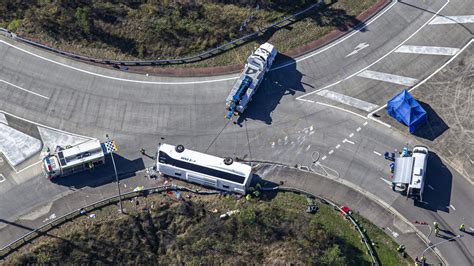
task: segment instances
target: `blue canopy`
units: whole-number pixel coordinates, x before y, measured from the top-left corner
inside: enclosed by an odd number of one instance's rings
[[[402,92],[392,98],[387,104],[387,113],[398,121],[403,123],[409,127],[410,133],[414,133],[417,127],[423,123],[427,120],[427,113],[422,107],[410,94],[407,90],[403,90]]]

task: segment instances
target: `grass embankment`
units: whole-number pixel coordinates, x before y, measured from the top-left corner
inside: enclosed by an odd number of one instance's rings
[[[315,2],[307,0],[279,1],[259,0],[259,11],[255,10],[255,1],[239,0],[228,4],[222,0],[179,1],[173,0],[116,2],[83,0],[84,1],[25,1],[5,0],[0,3],[0,27],[4,27],[22,36],[36,40],[59,49],[98,58],[130,60],[137,59],[167,59],[193,55],[254,31],[302,9]],[[346,30],[345,23],[357,24],[355,17],[374,4],[377,0],[339,0],[329,7],[317,9],[306,18],[274,33],[262,37],[258,42],[269,41],[276,45],[279,51],[283,52],[312,41],[337,28]],[[258,43],[252,42],[237,49],[211,59],[187,66],[218,66],[234,64],[241,64]],[[248,17],[252,17],[242,31],[241,26]]]
[[[182,200],[177,200],[174,195],[158,194],[139,199],[139,206],[134,202],[125,201],[126,215],[118,215],[116,206],[110,206],[94,212],[96,219],[86,215],[49,232],[49,236],[43,236],[7,258],[6,264],[42,263],[53,264],[86,264],[95,263],[114,264],[118,263],[149,264],[153,263],[170,264],[188,263],[197,264],[279,264],[285,263],[339,265],[370,265],[370,259],[357,233],[347,221],[327,205],[319,204],[321,208],[317,214],[309,214],[305,212],[307,202],[304,197],[290,193],[279,193],[273,199],[254,200],[237,199],[233,196],[198,196],[182,193]],[[367,226],[368,233],[377,243],[379,247],[387,245],[389,249],[395,245],[391,239],[378,229]],[[392,249],[381,255],[382,262],[404,262]],[[218,218],[221,213],[238,208],[239,213],[225,220]]]

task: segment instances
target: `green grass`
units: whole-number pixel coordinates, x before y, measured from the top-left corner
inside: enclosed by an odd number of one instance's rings
[[[320,210],[317,214],[309,214],[305,212],[307,203],[305,197],[292,193],[266,194],[261,200],[253,199],[249,201],[231,196],[194,196],[189,200],[183,192],[186,202],[177,201],[175,197],[164,194],[157,194],[138,199],[139,205],[129,201],[123,202],[127,215],[119,215],[115,205],[91,212],[98,216],[94,219],[85,216],[69,222],[41,237],[7,258],[6,264],[31,263],[103,263],[107,264],[124,263],[145,264],[158,261],[165,264],[191,263],[218,264],[239,264],[246,263],[269,264],[288,263],[309,264],[350,265],[370,265],[370,258],[358,234],[347,220],[342,217],[328,205],[318,203]],[[390,265],[395,261],[401,262],[393,250],[380,249],[382,263]],[[366,226],[372,238],[381,243],[393,243],[382,231]],[[240,212],[225,220],[219,218],[219,214],[239,208]]]
[[[0,25],[7,26],[20,35],[36,40],[59,49],[98,58],[126,60],[147,59],[169,59],[193,55],[220,45],[228,41],[247,34],[300,10],[315,2],[306,0],[292,1],[261,1],[259,10],[243,32],[239,31],[240,25],[254,10],[254,6],[248,0],[234,1],[235,4],[221,4],[221,1],[168,1],[162,0],[145,3],[130,4],[101,1],[85,1],[81,4],[56,1],[40,1],[34,5],[13,3],[15,0],[5,0],[0,5]],[[175,66],[172,67],[200,67],[242,64],[251,51],[261,42],[268,41],[276,45],[279,51],[283,52],[318,39],[334,29],[341,28],[347,22],[356,23],[355,17],[374,4],[376,0],[340,0],[328,7],[317,9],[302,20],[269,35],[213,58],[192,64]]]

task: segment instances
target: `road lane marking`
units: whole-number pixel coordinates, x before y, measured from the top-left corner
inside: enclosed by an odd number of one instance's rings
[[[373,71],[369,70],[365,70],[356,76],[375,80],[387,82],[406,86],[414,86],[419,80],[414,78],[406,77],[403,76],[386,73]]]
[[[299,100],[307,102],[314,103],[315,101],[304,99],[299,99]]]
[[[378,105],[367,102],[356,98],[339,93],[332,91],[326,90],[322,90],[317,93],[317,95],[345,104],[365,111],[370,112],[375,109],[378,108]]]
[[[49,100],[49,97],[47,97],[38,93],[25,89],[17,85],[11,83],[4,80],[0,79],[0,82],[2,82],[13,87],[14,87],[18,89],[34,95],[45,99]]]
[[[392,53],[401,46],[403,45],[420,31],[442,11],[450,2],[450,0],[446,0],[446,2],[435,12],[434,13],[429,19],[414,32],[394,48],[370,64],[356,72],[342,79],[331,84],[327,85],[322,88],[316,90],[300,96],[295,99],[299,100],[303,100],[301,98],[305,97],[318,92],[320,90],[329,88],[338,84],[355,76],[376,64]]]
[[[341,145],[340,144],[336,145],[335,149],[336,148],[337,149],[339,149]]]
[[[356,54],[360,51],[370,46],[370,45],[364,42],[359,44],[358,44],[352,52],[345,56],[346,58]]]
[[[466,15],[464,16],[438,16],[433,19],[429,24],[431,25],[450,24],[459,24],[474,23],[474,15]]]
[[[204,83],[210,83],[234,80],[238,78],[237,76],[226,78],[210,80],[193,81],[185,82],[167,82],[153,81],[137,80],[121,78],[100,74],[85,70],[62,63],[55,61],[18,47],[2,40],[0,42],[4,44],[26,53],[55,64],[78,71],[84,73],[104,78],[120,81],[136,83],[149,84],[153,84],[170,85],[174,84],[179,85],[188,85]],[[386,8],[371,19],[365,23],[361,23],[354,28],[353,32],[347,35],[339,40],[335,42],[330,43],[326,46],[306,56],[300,58],[294,61],[278,66],[274,68],[270,69],[270,71],[276,70],[292,65],[305,60],[323,52],[343,42],[359,32],[374,22],[385,13],[391,9],[398,2],[394,1]]]
[[[330,155],[335,151],[333,150],[331,150],[327,153]]]
[[[459,51],[439,68],[432,73],[427,77],[415,85],[415,86],[408,90],[410,92],[417,88],[423,84],[430,79],[440,71],[446,67],[448,65],[468,47],[474,42],[474,39],[471,39],[467,44],[462,47]],[[387,104],[384,104],[384,105],[373,111],[367,115],[367,118],[379,123],[389,128],[392,126],[374,117],[373,115],[387,106]]]
[[[365,126],[369,123],[367,121],[363,123],[363,126]]]
[[[345,139],[341,142],[345,143],[346,143],[346,142],[351,144],[354,145],[355,143],[346,139]]]
[[[42,160],[41,160],[39,161],[38,161],[30,165],[25,167],[25,168],[22,169],[17,171],[16,170],[14,171],[18,174],[38,164],[42,162]]]
[[[352,138],[354,135],[354,133],[351,133],[349,136],[349,138]]]
[[[336,106],[320,102],[316,102],[316,104],[318,104],[333,108],[349,113],[357,116],[366,120],[368,119],[368,118],[364,116],[349,110]]]
[[[271,69],[270,71],[277,70],[294,64],[312,57],[325,51],[339,44],[348,39],[359,32],[361,30],[365,28],[369,25],[375,21],[381,16],[392,8],[397,2],[398,1],[393,1],[387,8],[379,13],[374,17],[370,20],[365,23],[361,23],[359,27],[354,28],[354,31],[346,36],[337,41],[333,43],[331,43],[324,47],[304,57],[298,59],[292,62],[287,63],[276,67]]]
[[[358,133],[361,129],[361,127],[358,127],[356,130]]]
[[[415,54],[436,55],[441,55],[452,56],[456,54],[460,49],[458,48],[444,47],[426,46],[404,45],[400,47],[394,52],[401,53]]]
[[[430,185],[428,183],[428,187],[432,190],[434,190],[434,188]]]
[[[310,149],[311,145],[311,144],[307,146],[305,150],[306,151],[308,151]]]
[[[373,153],[379,156],[382,156],[382,154],[376,151],[373,151]]]
[[[327,157],[328,156],[324,156],[323,155],[322,160],[325,160]]]
[[[382,177],[379,178],[390,186],[392,186],[392,182]]]
[[[0,183],[2,183],[7,180],[6,179],[3,175],[4,174],[0,174]]]
[[[455,212],[456,210],[456,209],[453,205],[449,205],[449,207],[451,207]]]

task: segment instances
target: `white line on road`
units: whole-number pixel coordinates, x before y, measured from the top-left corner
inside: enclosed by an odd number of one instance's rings
[[[379,156],[382,156],[382,154],[376,151],[373,151],[373,153]]]
[[[351,133],[349,136],[349,138],[352,138],[354,135],[354,133]]]
[[[430,185],[428,183],[428,187],[432,190],[434,190],[434,188]]]
[[[366,120],[368,119],[368,118],[364,116],[349,110],[347,110],[343,108],[336,106],[320,102],[315,102],[318,104],[333,108],[355,115]],[[303,100],[302,98],[301,100]]]
[[[358,127],[356,130],[358,133],[361,129],[361,127]]]
[[[327,85],[322,88],[316,90],[300,96],[295,99],[299,100],[303,100],[301,98],[305,97],[312,94],[316,93],[323,89],[327,89],[328,88],[336,85],[357,75],[367,69],[376,64],[391,54],[397,49],[404,44],[414,36],[420,31],[434,18],[450,3],[450,0],[446,0],[446,2],[435,12],[433,16],[432,16],[422,25],[414,32],[404,40],[398,45],[387,53],[370,64],[356,72],[342,79],[331,84]],[[396,2],[398,1],[394,1],[394,3]]]
[[[325,160],[327,157],[328,156],[324,156],[323,155],[322,160]]]
[[[336,148],[337,149],[339,149],[341,145],[340,144],[336,145],[335,149]]]
[[[365,111],[370,112],[375,109],[378,108],[378,105],[367,102],[356,98],[339,93],[332,91],[326,90],[322,90],[317,93],[317,95],[345,104]]]
[[[452,205],[448,206],[451,207],[455,212],[456,210],[456,208]]]
[[[459,51],[439,68],[432,73],[427,77],[414,86],[413,88],[409,89],[409,93],[423,84],[430,79],[440,71],[446,67],[448,65],[468,47],[474,42],[474,39],[471,39],[467,44],[462,47]],[[386,127],[391,128],[391,125],[388,124],[374,117],[373,115],[387,106],[387,104],[384,104],[384,105],[373,111],[367,115],[367,118],[386,126]]]
[[[18,174],[38,164],[42,162],[42,160],[41,160],[39,161],[38,161],[30,165],[25,167],[25,168],[22,169],[17,171],[16,170],[14,171]]]
[[[345,143],[346,143],[346,142],[354,145],[355,143],[346,139],[345,139],[341,142]]]
[[[4,182],[5,180],[6,182],[6,179],[1,173],[0,176],[0,183]]]
[[[418,81],[418,79],[397,75],[386,73],[373,71],[369,70],[365,70],[357,75],[357,76],[370,79],[387,82],[406,86],[414,86]]]
[[[333,150],[331,150],[327,153],[330,155],[335,151]]]
[[[308,151],[310,149],[311,145],[311,144],[307,146],[305,150],[306,151]]]
[[[18,89],[34,95],[45,99],[49,100],[49,97],[47,97],[38,93],[28,90],[16,85],[11,83],[4,80],[1,80],[0,78],[0,82],[2,82],[6,84],[16,88]]]
[[[444,47],[426,46],[404,45],[400,47],[394,52],[401,53],[415,54],[436,55],[441,55],[452,56],[456,54],[460,49],[458,48]]]
[[[299,99],[299,100],[307,102],[314,103],[315,101],[304,99]]]
[[[367,121],[363,123],[363,126],[365,126],[369,123]]]
[[[392,186],[392,182],[382,177],[380,179],[389,185]]]
[[[448,24],[459,24],[474,23],[474,15],[467,15],[465,16],[438,16],[432,20],[429,24],[431,25]]]

